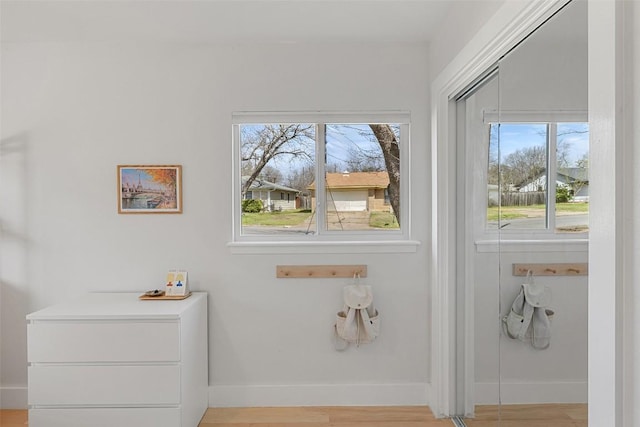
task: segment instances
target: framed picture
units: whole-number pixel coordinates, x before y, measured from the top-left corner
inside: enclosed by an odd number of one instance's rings
[[[182,213],[181,165],[118,165],[118,212],[122,214],[169,213]]]

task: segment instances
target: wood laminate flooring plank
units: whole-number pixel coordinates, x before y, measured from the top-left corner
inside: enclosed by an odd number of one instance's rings
[[[528,404],[524,405],[503,405],[498,416],[498,406],[492,405],[484,405],[476,407],[476,416],[472,419],[465,419],[466,427],[572,427],[587,427],[587,420],[588,408],[586,404]],[[500,423],[497,422],[499,417]]]
[[[28,411],[24,410],[0,410],[0,427],[24,427],[28,425]]]
[[[274,427],[278,426],[289,427],[423,427],[452,426],[451,420],[438,420],[433,417],[430,411],[426,406],[394,407],[367,406],[369,407],[303,407],[281,408],[209,408],[202,420],[200,427]]]

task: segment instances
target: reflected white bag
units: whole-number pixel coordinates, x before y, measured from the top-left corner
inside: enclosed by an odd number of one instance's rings
[[[550,321],[555,312],[545,307],[551,302],[551,293],[548,288],[534,283],[530,271],[527,276],[528,282],[521,285],[521,289],[513,302],[509,313],[502,318],[504,332],[509,338],[518,339],[525,342],[530,341],[533,347],[537,349],[545,349],[549,347],[551,336],[551,326]]]
[[[346,286],[343,291],[344,305],[343,310],[337,313],[335,326],[336,344],[336,349],[341,350],[345,349],[349,343],[354,343],[358,345],[365,343],[370,343],[376,339],[379,335],[380,329],[380,321],[379,314],[373,305],[373,297],[371,285],[364,285],[360,284],[360,276],[354,276],[355,284]]]

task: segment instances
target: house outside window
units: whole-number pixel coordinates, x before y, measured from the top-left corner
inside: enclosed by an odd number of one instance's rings
[[[408,158],[409,144],[409,113],[234,113],[233,136],[236,173],[234,180],[234,241],[256,241],[301,240],[305,241],[378,240],[406,240],[409,236],[409,178]],[[246,203],[240,203],[249,194],[262,202],[262,207],[251,212],[245,210]],[[280,194],[275,198],[274,190]]]

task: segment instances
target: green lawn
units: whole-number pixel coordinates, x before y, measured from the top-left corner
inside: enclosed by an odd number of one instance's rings
[[[242,225],[247,226],[291,226],[300,225],[306,222],[311,215],[311,210],[294,210],[292,211],[272,212],[250,213],[242,213]]]
[[[242,213],[242,226],[269,226],[274,227],[297,226],[308,224],[312,212],[308,210],[296,210],[292,211],[272,212],[250,213]],[[384,212],[371,212],[369,219],[369,226],[373,228],[398,229],[399,225],[395,217],[392,213]]]
[[[556,212],[563,212],[584,213],[588,213],[589,209],[589,203],[556,203]]]
[[[545,205],[539,204],[541,205],[521,206],[517,206],[491,207],[487,209],[488,221],[495,221],[499,219],[499,212],[500,212],[502,220],[509,219],[540,217],[544,216],[546,208]],[[589,207],[589,203],[556,203],[556,212],[561,214],[564,213],[588,213]]]
[[[393,213],[385,212],[371,212],[370,217],[369,223],[371,227],[376,228],[381,228],[396,229],[400,227]]]

